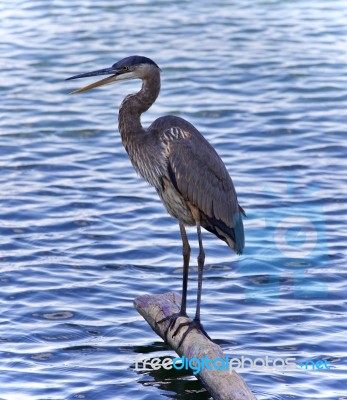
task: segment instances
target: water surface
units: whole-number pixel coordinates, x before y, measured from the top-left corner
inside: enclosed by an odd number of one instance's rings
[[[217,149],[233,178],[241,205],[247,210],[245,255],[237,257],[220,241],[205,231],[206,270],[203,288],[202,318],[205,328],[226,353],[238,357],[295,357],[299,362],[309,359],[331,361],[331,370],[263,371],[247,368],[241,373],[259,400],[310,399],[341,400],[347,398],[346,347],[345,221],[347,92],[346,87],[347,9],[344,1],[181,1],[74,1],[12,0],[0,4],[1,111],[0,180],[1,199],[0,218],[1,317],[0,328],[0,399],[46,399],[208,399],[207,393],[190,374],[171,371],[134,371],[134,359],[139,353],[149,357],[175,356],[134,310],[131,302],[139,294],[181,290],[181,243],[177,223],[167,215],[154,190],[135,175],[117,131],[117,109],[124,95],[139,89],[139,82],[107,87],[71,97],[67,95],[81,83],[64,81],[68,76],[110,66],[127,55],[140,54],[152,58],[162,67],[162,92],[157,102],[143,117],[144,126],[164,114],[176,114],[191,121]],[[189,290],[189,313],[193,315],[195,302],[197,241],[194,230],[189,231],[193,254]]]

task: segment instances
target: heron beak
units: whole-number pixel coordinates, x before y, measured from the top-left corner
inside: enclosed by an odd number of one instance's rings
[[[105,78],[95,82],[91,84],[71,92],[73,94],[84,92],[100,86],[102,86],[123,80],[127,80],[136,78],[132,72],[114,69],[113,67],[99,70],[87,73],[76,75],[68,78],[65,80],[69,80],[102,75],[112,75]]]

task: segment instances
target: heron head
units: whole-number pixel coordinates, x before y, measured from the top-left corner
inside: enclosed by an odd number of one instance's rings
[[[77,75],[67,78],[66,80],[76,79],[101,75],[110,75],[105,78],[84,87],[71,92],[72,94],[84,92],[99,86],[101,86],[121,81],[135,79],[145,79],[154,70],[160,71],[160,69],[156,63],[149,58],[137,55],[128,57],[127,57],[115,63],[111,67]]]

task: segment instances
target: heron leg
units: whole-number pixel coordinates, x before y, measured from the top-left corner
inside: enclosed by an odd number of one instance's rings
[[[184,224],[180,222],[179,224],[181,235],[183,246],[183,274],[182,295],[182,299],[180,312],[182,315],[186,315],[186,303],[187,297],[188,277],[189,265],[190,257],[190,253],[191,251]]]
[[[167,335],[169,330],[173,328],[176,322],[177,318],[182,316],[187,317],[186,310],[187,291],[188,283],[188,278],[190,255],[191,250],[184,225],[181,221],[179,224],[182,241],[183,247],[183,264],[182,297],[181,306],[179,312],[172,315],[164,318],[157,323],[161,323],[168,320],[170,321],[167,327],[164,334],[166,341],[167,339]]]
[[[203,247],[202,241],[202,237],[200,223],[197,224],[197,229],[199,245],[199,252],[197,260],[198,262],[198,283],[197,298],[197,302],[196,311],[194,319],[200,321],[200,309],[201,299],[202,289],[203,273],[205,258],[205,253]]]
[[[198,263],[198,280],[197,301],[196,312],[193,321],[189,322],[182,322],[176,329],[173,335],[174,337],[183,326],[188,326],[188,327],[182,336],[181,340],[178,347],[180,347],[186,337],[191,330],[195,328],[200,330],[208,339],[212,341],[208,334],[207,334],[200,321],[200,310],[202,287],[203,273],[205,258],[205,253],[203,248],[200,222],[197,222],[197,229],[199,245],[199,254],[197,259]]]

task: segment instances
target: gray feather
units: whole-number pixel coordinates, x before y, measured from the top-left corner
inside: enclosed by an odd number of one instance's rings
[[[157,129],[165,146],[168,146],[167,157],[172,172],[170,178],[184,199],[198,208],[202,216],[202,226],[227,242],[229,246],[233,247],[237,253],[241,253],[244,246],[244,235],[242,217],[233,183],[224,164],[215,150],[193,125],[178,117],[168,116],[156,120],[149,129]]]

